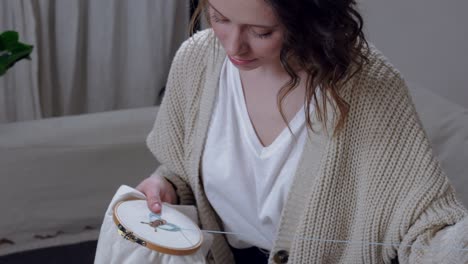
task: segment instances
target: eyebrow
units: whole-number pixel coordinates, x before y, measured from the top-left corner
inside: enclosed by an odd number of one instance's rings
[[[249,26],[253,27],[257,27],[269,29],[273,29],[278,27],[280,25],[276,24],[278,25],[269,26],[265,25],[261,25],[247,24]],[[220,14],[221,16],[226,17],[225,15],[224,15],[209,2],[211,1],[207,1],[207,2],[211,8],[213,8],[216,12]]]

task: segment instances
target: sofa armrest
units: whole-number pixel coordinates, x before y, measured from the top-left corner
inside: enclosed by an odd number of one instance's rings
[[[3,124],[0,125],[0,204],[2,215],[0,219],[0,240],[5,239],[6,243],[0,244],[0,255],[22,250],[76,242],[83,232],[93,230],[92,240],[97,238],[97,232],[108,204],[118,187],[123,184],[133,186],[152,173],[158,165],[155,159],[145,145],[145,140],[152,127],[158,107],[144,108],[46,119],[33,121]]]

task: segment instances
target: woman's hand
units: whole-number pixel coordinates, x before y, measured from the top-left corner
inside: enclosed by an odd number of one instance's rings
[[[174,188],[171,183],[163,177],[154,174],[142,181],[136,188],[136,189],[144,194],[147,198],[147,203],[148,207],[152,212],[156,213],[160,213],[162,207],[161,203],[164,202],[168,203],[173,204],[177,202],[177,196]]]

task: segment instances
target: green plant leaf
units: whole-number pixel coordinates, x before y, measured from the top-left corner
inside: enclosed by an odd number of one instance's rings
[[[19,42],[19,34],[14,31],[6,31],[0,35],[0,76],[1,76],[18,61],[27,58],[28,60],[33,49],[33,45],[29,45]]]
[[[19,36],[18,32],[14,31],[7,31],[1,34],[0,35],[1,42],[3,42],[3,45],[5,49],[9,49],[15,46],[19,41]]]

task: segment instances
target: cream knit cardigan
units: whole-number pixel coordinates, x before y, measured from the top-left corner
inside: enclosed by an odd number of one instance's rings
[[[279,230],[270,259],[271,264],[276,251],[285,250],[289,252],[289,263],[389,263],[397,257],[400,263],[428,263],[423,259],[439,257],[448,262],[459,263],[462,250],[449,251],[451,247],[465,248],[468,243],[466,233],[466,210],[456,198],[453,190],[435,158],[415,111],[402,77],[377,50],[371,48],[370,61],[358,75],[348,82],[342,94],[351,107],[348,120],[343,131],[334,137],[325,132],[325,127],[332,128],[333,119],[323,126],[313,116],[314,132],[310,133],[280,220]],[[217,42],[211,29],[200,32],[183,44],[176,55],[170,71],[166,93],[156,119],[154,127],[147,139],[147,145],[162,165],[154,172],[169,179],[176,187],[180,203],[197,205],[202,229],[221,230],[222,224],[207,199],[200,176],[200,162],[215,98],[222,64],[225,58],[225,53]],[[233,263],[232,254],[224,237],[217,234],[208,258],[210,262],[225,264]],[[445,250],[427,251],[428,247],[442,247],[435,244],[433,238],[440,229],[457,223],[458,228],[448,239],[455,244],[445,243]]]

